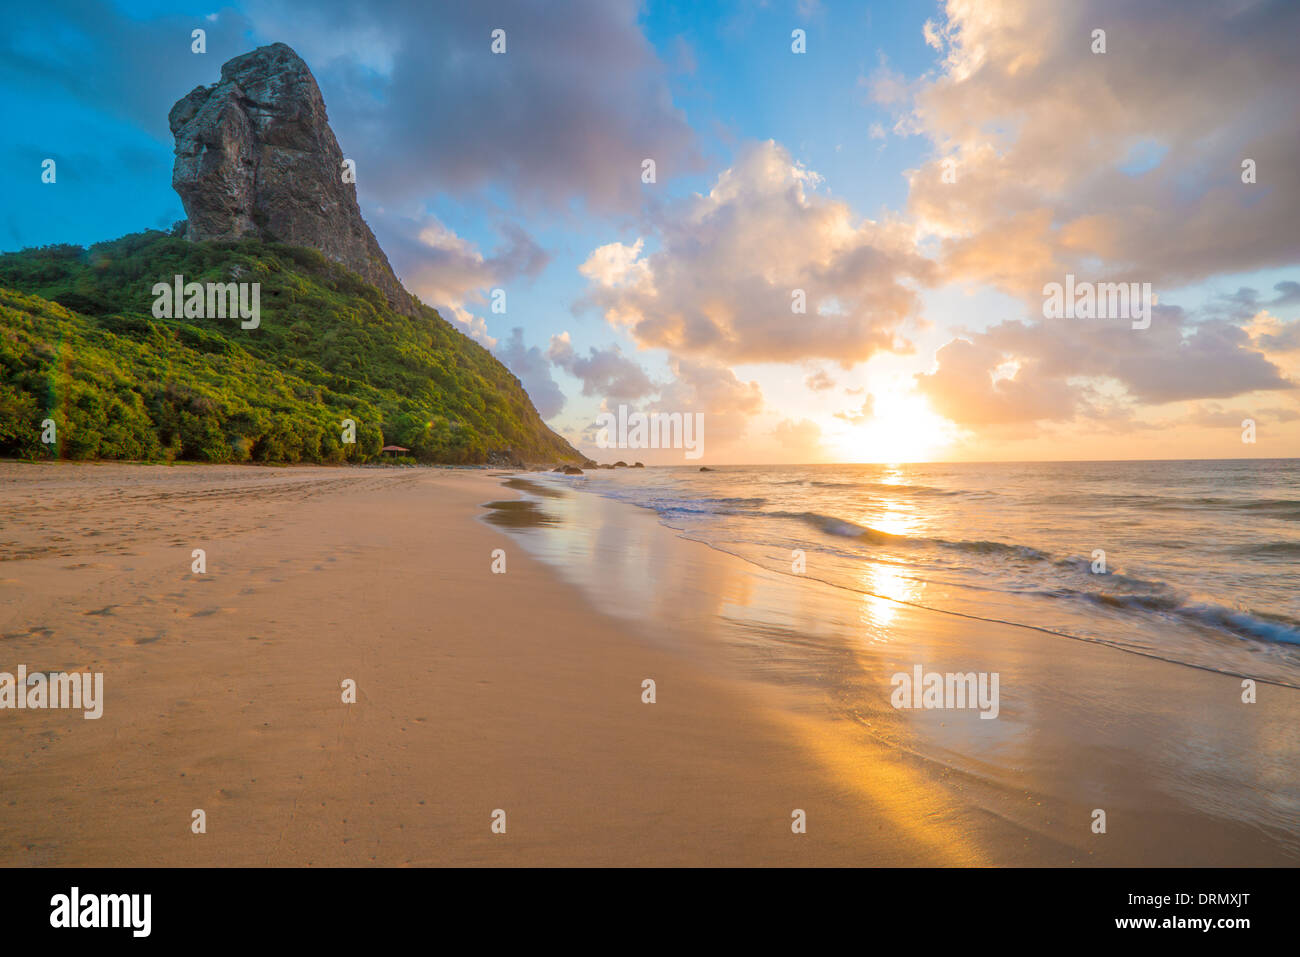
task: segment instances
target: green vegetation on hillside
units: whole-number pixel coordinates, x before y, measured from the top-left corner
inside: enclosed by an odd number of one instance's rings
[[[314,250],[258,241],[192,243],[165,233],[150,231],[90,247],[53,246],[0,255],[0,455],[41,458],[294,462],[360,462],[376,459],[383,444],[405,445],[419,462],[480,463],[505,450],[526,461],[576,460],[578,454],[542,422],[516,378],[488,352],[425,306],[414,319],[392,311],[379,291]],[[153,286],[180,274],[188,282],[260,282],[260,327],[244,330],[237,319],[155,319]],[[58,445],[42,445],[42,421],[54,420]],[[344,418],[356,421],[356,444],[341,442]]]

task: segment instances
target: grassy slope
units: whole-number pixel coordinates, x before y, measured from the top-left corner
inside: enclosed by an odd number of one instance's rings
[[[0,255],[0,455],[46,457],[55,453],[40,442],[43,419],[55,420],[59,455],[70,458],[191,459],[205,461],[335,462],[374,459],[383,444],[406,445],[421,462],[478,463],[506,449],[526,461],[580,460],[579,454],[544,425],[518,381],[492,355],[425,306],[414,319],[392,311],[378,290],[313,250],[251,240],[234,243],[193,243],[152,230],[91,247],[57,246]],[[155,319],[152,314],[154,282],[170,282],[179,273],[189,282],[261,282],[261,324],[256,330],[242,330],[237,319]],[[356,421],[356,444],[341,444],[341,420]]]

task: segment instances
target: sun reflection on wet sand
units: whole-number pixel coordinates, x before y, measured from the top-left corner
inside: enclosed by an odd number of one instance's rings
[[[1192,702],[1220,678],[992,622],[939,614],[914,606],[924,601],[924,583],[908,576],[906,566],[878,559],[862,564],[856,592],[753,565],[672,533],[650,512],[582,492],[544,502],[559,524],[515,533],[521,543],[589,595],[597,606],[720,673],[756,683],[755,706],[774,714],[844,787],[852,789],[865,811],[908,840],[912,863],[1091,863],[1172,860],[1179,852],[1175,833],[1196,825],[1207,860],[1282,861],[1295,851],[1247,823],[1255,817],[1277,830],[1277,808],[1265,808],[1239,783],[1260,772],[1256,758],[1234,752],[1226,743],[1239,733],[1229,726],[1201,730],[1203,752],[1218,755],[1213,769],[1194,764],[1185,739],[1196,718]],[[890,703],[890,675],[918,664],[936,670],[1001,672],[1002,711],[997,721],[984,721],[972,712],[895,710]],[[1088,840],[1087,811],[1098,787],[1121,794],[1135,807],[1169,808],[1166,822],[1147,814],[1131,822],[1127,843],[1099,851]],[[869,524],[881,530],[907,529],[922,519],[911,503],[897,503]],[[1280,701],[1267,720],[1280,720],[1287,702]]]
[[[900,608],[899,602],[917,602],[922,590],[918,584],[889,565],[877,563],[864,567],[861,579],[861,589],[864,593],[860,618],[867,629],[865,636],[871,642],[883,643],[892,640],[888,627],[895,619]]]

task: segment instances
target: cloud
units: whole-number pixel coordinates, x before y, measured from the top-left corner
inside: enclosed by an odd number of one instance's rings
[[[1244,420],[1253,417],[1250,413],[1225,409],[1216,405],[1202,405],[1197,407],[1182,421],[1195,425],[1214,428],[1219,427],[1237,429],[1241,428]]]
[[[521,275],[534,276],[544,267],[548,257],[522,230],[512,226],[507,227],[508,243],[490,257],[483,256],[474,245],[458,236],[435,218],[430,217],[412,225],[418,230],[394,243],[395,253],[409,268],[411,285],[442,293],[448,290],[462,291],[466,289],[487,287],[503,279]]]
[[[560,10],[526,0],[450,3],[404,0],[361,4],[329,0],[306,6],[281,0],[265,0],[250,7],[259,30],[293,45],[314,69],[345,148],[363,156],[367,190],[385,204],[416,198],[434,190],[458,193],[495,187],[542,209],[563,209],[576,197],[598,211],[639,209],[646,189],[640,180],[642,159],[656,159],[659,180],[698,168],[700,161],[691,129],[672,102],[667,69],[638,25],[642,5],[634,0],[576,0]],[[505,53],[491,53],[492,31],[505,30]]]
[[[741,413],[747,415],[755,414],[762,410],[763,400],[761,389],[755,381],[742,382],[731,369],[723,365],[672,357],[669,362],[675,378],[662,389],[658,407],[667,411],[671,405],[682,411],[689,409],[717,414]]]
[[[879,53],[877,66],[870,76],[859,78],[858,83],[868,89],[868,95],[871,101],[882,106],[892,106],[906,104],[914,94],[913,87],[902,74],[890,67],[886,55]]]
[[[750,419],[762,411],[764,404],[762,392],[757,382],[740,380],[732,369],[715,363],[672,357],[669,362],[673,377],[672,381],[663,386],[659,398],[651,404],[650,411],[691,413],[702,412],[705,416],[709,456],[734,445],[747,434]]]
[[[805,378],[804,382],[806,387],[811,391],[816,392],[829,390],[835,388],[836,383],[825,370],[818,370]]]
[[[113,4],[96,0],[51,0],[37,4],[6,5],[4,31],[0,31],[0,85],[26,89],[31,96],[45,100],[58,90],[78,101],[136,124],[170,146],[172,141],[167,116],[172,104],[197,86],[215,83],[224,60],[248,51],[249,19],[227,8],[214,19],[200,21],[185,15],[167,15],[150,19],[130,17]],[[198,26],[206,31],[206,54],[194,54],[191,49],[191,31]]]
[[[951,341],[937,351],[934,371],[916,376],[917,388],[928,396],[935,410],[956,423],[975,426],[1013,422],[1067,420],[1082,414],[1099,421],[1109,413],[1099,387],[1107,383],[1120,388],[1117,402],[1155,404],[1202,398],[1229,398],[1257,391],[1288,390],[1296,387],[1244,328],[1222,319],[1196,320],[1175,306],[1156,306],[1149,330],[1132,330],[1125,321],[1057,320],[1034,323],[1007,321]]]
[[[1300,26],[1300,7],[1292,3],[1192,4],[1171,0],[1122,5],[1106,0],[1061,4],[1051,0],[948,1],[942,22],[927,24],[927,37],[943,54],[940,72],[913,90],[913,118],[935,145],[935,156],[910,175],[909,210],[923,228],[942,239],[941,259],[947,278],[990,280],[1013,295],[1029,297],[1068,270],[1099,280],[1120,278],[1171,287],[1218,274],[1294,263],[1300,253],[1300,141],[1293,133],[1300,124],[1300,63],[1291,41]],[[1249,157],[1258,163],[1258,184],[1242,184],[1241,163]],[[1100,26],[1106,30],[1107,52],[1093,54],[1091,33]],[[943,182],[943,159],[955,159],[956,183]]]
[[[471,336],[490,348],[497,342],[488,335],[485,319],[469,307],[488,302],[488,290],[503,287],[509,280],[534,278],[544,269],[550,258],[522,228],[508,222],[500,226],[505,241],[489,256],[484,256],[475,245],[459,236],[433,216],[411,219],[380,214],[376,218],[376,232],[397,274],[405,286],[424,302],[446,313],[462,325]]]
[[[1270,299],[1262,299],[1256,289],[1241,286],[1235,293],[1217,295],[1207,307],[1207,312],[1225,318],[1239,321],[1253,318],[1258,314],[1266,310],[1277,310],[1300,304],[1300,282],[1292,281],[1283,281],[1275,284],[1274,291],[1278,294]]]
[[[916,251],[909,229],[901,223],[858,220],[846,204],[817,191],[821,177],[793,160],[783,146],[769,140],[744,147],[733,166],[720,173],[708,195],[696,195],[657,216],[656,251],[647,253],[644,236],[631,243],[612,243],[595,249],[580,269],[590,286],[579,306],[599,308],[611,323],[625,327],[642,348],[665,348],[678,355],[723,362],[792,361],[828,357],[849,365],[881,351],[908,351],[899,327],[920,310],[915,284],[929,282],[933,265]],[[806,301],[806,314],[794,311],[801,295]]]
[[[868,395],[859,409],[845,412],[835,413],[835,417],[846,421],[853,425],[859,425],[868,421],[874,417],[874,396]]]
[[[541,417],[547,419],[559,413],[565,405],[565,396],[552,377],[550,363],[538,347],[524,345],[523,328],[515,327],[503,346],[494,351],[497,357],[518,377]]]
[[[1012,377],[994,379],[994,370],[1008,361],[1008,354],[996,343],[996,336],[981,336],[974,340],[961,338],[950,341],[936,352],[937,368],[933,373],[916,375],[917,389],[927,396],[936,413],[958,424],[976,426],[1073,418],[1081,396],[1081,389],[1043,374],[1040,362],[1023,361]]]
[[[1108,374],[1121,381],[1138,400],[1148,403],[1159,403],[1189,398],[1214,397],[1225,398],[1260,390],[1285,390],[1295,387],[1262,352],[1257,351],[1246,332],[1235,325],[1218,320],[1201,322],[1181,330],[1171,324],[1154,329],[1155,335],[1141,341],[1138,348],[1098,358],[1097,374]]]
[[[659,393],[657,398],[638,404],[629,403],[631,412],[676,414],[684,417],[703,414],[702,450],[707,461],[745,450],[740,444],[746,437],[751,419],[763,409],[763,396],[757,382],[742,382],[730,368],[722,365],[670,357],[669,363],[673,376],[668,382],[652,384],[652,390]],[[682,449],[639,449],[637,457],[651,464],[682,464]],[[551,351],[559,364],[567,364],[574,358],[566,335],[553,337]],[[592,448],[595,444],[601,426],[593,419],[574,437],[585,447]],[[608,395],[601,405],[602,411],[613,411],[613,405],[621,404],[619,396]],[[599,350],[591,349],[592,355],[600,354]]]
[[[588,396],[602,396],[609,401],[624,402],[644,397],[659,390],[636,362],[623,356],[617,344],[603,350],[591,346],[586,357],[581,356],[573,349],[568,332],[564,332],[551,338],[546,356],[549,361],[582,381],[582,394]]]
[[[1135,408],[1183,400],[1218,399],[1295,387],[1275,357],[1300,345],[1299,324],[1281,322],[1264,312],[1300,302],[1300,283],[1280,282],[1269,299],[1248,288],[1215,299],[1193,316],[1176,307],[1156,306],[1150,330],[1129,330],[1125,323],[1039,320],[1043,286],[1073,272],[1082,280],[1151,282],[1157,292],[1221,274],[1293,264],[1300,256],[1300,142],[1288,132],[1300,126],[1300,68],[1288,38],[1300,24],[1300,8],[1268,1],[1227,7],[1158,0],[1138,5],[1091,0],[1065,5],[1043,0],[948,1],[942,17],[925,25],[925,40],[942,54],[938,70],[909,84],[882,65],[873,84],[878,100],[895,107],[906,103],[911,123],[934,143],[932,158],[909,174],[908,210],[923,237],[933,238],[942,282],[984,282],[1023,300],[1033,321],[1008,321],[955,338],[937,351],[934,369],[915,378],[937,412],[959,424],[990,429],[1084,418],[1095,428],[1136,427]],[[1240,179],[1245,157],[1269,172],[1251,186]],[[1106,30],[1106,53],[1092,53],[1092,30]],[[956,182],[944,181],[945,160],[952,160]]]
[[[1258,348],[1271,354],[1285,354],[1300,351],[1300,320],[1293,320],[1285,322],[1265,311],[1259,312],[1245,328]]]

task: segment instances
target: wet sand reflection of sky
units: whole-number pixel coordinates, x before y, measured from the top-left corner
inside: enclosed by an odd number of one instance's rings
[[[537,503],[529,500],[509,500],[485,503],[484,507],[490,511],[483,517],[491,524],[516,529],[525,529],[557,526],[561,524],[553,517],[544,512]]]

